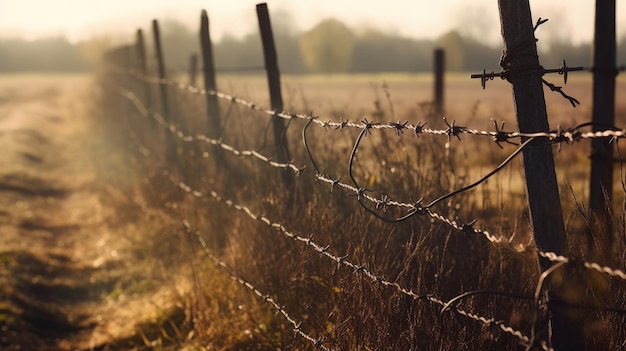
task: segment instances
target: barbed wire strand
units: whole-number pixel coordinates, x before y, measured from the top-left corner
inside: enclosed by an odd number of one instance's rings
[[[183,226],[188,234],[193,235],[197,237],[207,256],[215,265],[226,273],[230,279],[236,282],[250,290],[261,299],[267,303],[268,303],[279,313],[293,326],[292,331],[296,334],[309,341],[317,348],[324,350],[331,350],[322,344],[325,342],[323,338],[315,338],[305,332],[301,329],[302,321],[298,322],[287,313],[284,306],[280,305],[274,298],[262,292],[252,284],[236,274],[222,261],[212,254],[206,243],[202,237],[200,232],[192,230],[190,222],[185,219],[182,222]]]
[[[516,138],[542,138],[554,143],[570,143],[585,139],[604,138],[608,137],[617,138],[626,138],[626,131],[618,127],[602,125],[606,130],[587,132],[581,132],[580,128],[595,124],[589,122],[570,128],[560,128],[547,132],[540,132],[528,133],[505,131],[497,127],[495,131],[480,130],[457,126],[446,123],[448,128],[440,129],[425,128],[426,123],[418,122],[414,125],[407,122],[402,122],[376,123],[369,126],[365,123],[350,122],[341,118],[339,122],[323,121],[317,116],[279,111],[263,107],[253,102],[223,92],[198,88],[183,82],[178,82],[167,78],[163,79],[155,76],[145,76],[137,71],[118,68],[112,68],[120,72],[129,73],[146,82],[160,85],[165,84],[193,94],[202,95],[211,95],[246,107],[264,114],[289,120],[293,119],[312,120],[317,125],[322,127],[326,130],[330,128],[337,130],[342,130],[346,128],[367,129],[392,129],[402,134],[405,129],[412,130],[415,135],[427,134],[459,137],[460,134],[465,134],[490,137],[497,144]]]

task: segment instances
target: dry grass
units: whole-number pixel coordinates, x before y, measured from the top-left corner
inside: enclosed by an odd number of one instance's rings
[[[302,322],[301,329],[332,349],[408,349],[431,350],[468,349],[523,349],[515,337],[451,311],[441,312],[441,306],[422,300],[416,300],[329,260],[307,246],[207,196],[196,198],[176,188],[168,179],[172,175],[205,194],[212,190],[286,227],[290,231],[328,247],[329,251],[419,294],[431,294],[445,301],[470,290],[494,290],[532,296],[539,274],[527,217],[520,161],[514,162],[490,181],[433,209],[447,217],[467,222],[478,219],[476,226],[511,239],[511,244],[494,245],[481,236],[467,235],[421,215],[397,224],[384,223],[363,210],[351,196],[315,181],[313,169],[301,143],[302,121],[291,122],[288,137],[293,164],[308,166],[290,187],[282,183],[281,171],[259,161],[226,155],[226,165],[215,167],[214,149],[201,143],[179,144],[177,165],[164,162],[164,131],[136,113],[114,89],[104,90],[105,117],[121,127],[114,132],[127,149],[126,163],[139,178],[131,187],[141,192],[133,202],[143,213],[159,212],[146,230],[146,256],[164,260],[166,266],[178,265],[190,268],[179,270],[195,287],[186,300],[186,327],[192,331],[180,341],[190,349],[224,350],[311,349],[315,346],[293,335],[292,327],[266,303],[232,280],[207,257],[217,255],[238,275],[281,304],[294,319]],[[467,136],[446,146],[446,138],[427,135],[418,138],[408,133],[397,138],[394,131],[375,131],[363,141],[356,161],[355,175],[366,188],[405,202],[433,198],[476,180],[513,151],[512,145],[501,150],[483,139]],[[290,77],[284,80],[286,108],[293,112],[310,112],[336,121],[342,116],[355,120],[366,114],[378,121],[422,121],[437,129],[444,124],[429,112],[430,84],[425,77],[369,76],[352,80],[345,77],[313,78]],[[475,128],[491,128],[488,116],[504,121],[513,129],[512,106],[506,84],[497,81],[483,92],[477,82],[461,82],[457,76],[448,84],[448,118]],[[223,141],[238,148],[272,154],[271,137],[266,130],[268,118],[241,107],[221,103],[226,116]],[[311,126],[309,144],[321,171],[349,183],[347,163],[358,130],[334,131]],[[529,335],[533,310],[531,300],[486,294],[461,299],[457,308],[501,321]],[[568,285],[573,300],[624,308],[624,283],[584,270],[577,276],[586,283]],[[623,315],[605,312],[586,311],[589,322],[586,338],[590,349],[616,348],[624,341]],[[561,184],[571,184],[578,200],[583,200],[587,165],[584,145],[565,146],[556,156]],[[171,89],[175,123],[189,135],[202,131],[204,97],[192,97]],[[267,100],[262,79],[241,76],[224,78],[218,86],[261,103]],[[587,106],[572,112],[566,101],[547,95],[553,124],[575,125],[588,119]],[[580,238],[586,230],[573,198],[564,188],[560,190],[571,236]],[[589,107],[588,81],[574,78],[568,90]],[[202,248],[196,236],[181,230],[185,220],[208,244]],[[623,228],[618,224],[616,252],[624,252]],[[621,254],[605,261],[620,267],[625,261]],[[572,241],[571,254],[583,252],[577,241]],[[620,81],[618,94],[622,94],[624,81]],[[385,215],[397,215],[391,208]]]

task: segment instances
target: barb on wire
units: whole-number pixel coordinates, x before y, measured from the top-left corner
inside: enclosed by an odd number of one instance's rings
[[[229,278],[250,290],[262,300],[269,304],[289,322],[292,326],[292,331],[296,334],[309,341],[317,348],[324,350],[331,350],[323,345],[325,339],[321,338],[315,338],[303,331],[301,327],[302,321],[297,322],[295,319],[290,316],[283,306],[276,302],[276,300],[269,295],[262,292],[252,284],[234,273],[232,271],[226,264],[211,253],[199,232],[192,230],[189,221],[183,220],[182,224],[188,234],[196,236],[205,250],[206,254],[216,266],[226,273]]]
[[[581,103],[577,99],[565,93],[562,88],[546,81],[543,76],[547,74],[556,73],[563,76],[565,86],[567,83],[569,72],[583,71],[585,67],[569,67],[564,59],[561,68],[551,69],[546,69],[542,66],[538,64],[534,64],[526,67],[516,67],[514,70],[511,66],[511,61],[516,57],[520,55],[522,50],[537,42],[539,40],[535,38],[524,42],[517,47],[507,52],[503,52],[500,62],[501,71],[497,72],[493,71],[488,74],[484,68],[482,73],[478,74],[473,74],[469,77],[473,79],[480,79],[482,89],[486,89],[486,82],[497,77],[510,82],[510,78],[515,74],[530,72],[535,72],[541,75],[542,83],[551,89],[551,91],[555,91],[559,93],[575,107]],[[534,26],[532,31],[536,31],[540,26],[549,20],[540,17]]]

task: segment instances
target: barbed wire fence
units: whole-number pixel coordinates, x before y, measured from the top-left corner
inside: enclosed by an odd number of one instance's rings
[[[590,310],[606,313],[626,314],[625,310],[619,306],[585,304],[558,299],[548,294],[550,277],[568,265],[580,266],[587,270],[598,272],[616,280],[626,280],[624,270],[538,248],[534,244],[516,245],[507,236],[476,228],[476,220],[464,222],[435,211],[436,206],[483,183],[506,167],[512,160],[532,144],[558,145],[574,143],[589,139],[610,138],[616,145],[626,134],[623,129],[613,126],[606,126],[601,130],[585,131],[585,128],[599,127],[590,121],[571,127],[539,132],[508,131],[494,120],[494,130],[480,130],[458,125],[445,119],[443,128],[428,128],[426,122],[397,121],[384,123],[363,118],[336,121],[311,114],[290,113],[274,107],[268,108],[251,101],[213,89],[205,89],[159,76],[152,76],[130,64],[132,54],[125,48],[125,65],[121,65],[119,60],[108,60],[107,73],[122,77],[131,77],[136,81],[135,88],[142,84],[157,87],[169,87],[180,93],[217,98],[229,104],[227,116],[234,105],[270,117],[270,121],[285,120],[285,130],[275,129],[277,149],[286,142],[286,132],[293,121],[303,121],[302,141],[310,166],[296,164],[289,158],[279,157],[277,162],[261,148],[242,149],[224,142],[222,136],[210,137],[202,133],[185,133],[182,127],[183,121],[170,114],[168,107],[163,107],[164,114],[155,111],[149,100],[139,98],[144,94],[128,85],[113,89],[134,108],[130,116],[136,114],[143,118],[140,126],[158,125],[166,136],[167,150],[176,149],[179,143],[196,146],[203,144],[212,146],[211,153],[217,149],[235,156],[257,159],[262,164],[294,175],[299,183],[307,180],[300,175],[310,174],[314,180],[328,185],[331,192],[340,188],[354,199],[363,210],[384,222],[391,223],[407,221],[415,217],[426,217],[460,234],[485,238],[492,245],[510,248],[514,252],[534,252],[549,263],[548,269],[543,269],[535,284],[534,294],[519,294],[514,292],[488,289],[465,291],[448,300],[429,292],[419,293],[372,270],[367,263],[356,263],[330,246],[313,240],[314,234],[306,235],[290,230],[288,224],[283,224],[257,212],[247,205],[226,198],[219,189],[209,189],[205,183],[202,189],[193,187],[184,180],[184,171],[173,169],[164,171],[172,186],[197,199],[212,200],[265,225],[287,238],[316,252],[321,259],[325,259],[384,288],[389,288],[416,301],[424,301],[441,307],[441,314],[450,311],[514,337],[519,345],[528,349],[552,350],[553,342],[543,326],[557,308]],[[401,137],[405,134],[438,136],[446,138],[447,142],[465,135],[489,139],[501,149],[507,144],[515,145],[516,149],[498,165],[477,181],[427,200],[414,193],[411,201],[390,198],[387,194],[373,191],[363,187],[354,172],[354,164],[362,142],[373,130],[390,131]],[[188,234],[196,237],[212,262],[228,276],[251,291],[284,318],[296,335],[311,343],[316,348],[333,349],[330,341],[334,338],[321,331],[306,331],[297,317],[280,304],[272,295],[262,291],[254,284],[237,274],[208,247],[199,229],[194,229],[189,219],[181,218],[182,225]],[[348,158],[348,172],[351,183],[343,182],[339,176],[325,174],[311,146],[312,140],[306,133],[312,124],[327,132],[353,130],[358,133]],[[522,326],[513,327],[508,321],[485,316],[478,312],[467,311],[458,305],[463,300],[477,295],[488,296],[502,296],[532,302],[534,315]],[[477,75],[484,89],[486,81],[498,77],[508,80],[515,73],[510,67],[510,60],[505,56],[501,61],[503,71],[499,73],[484,73]],[[567,84],[567,73],[583,69],[568,67],[564,60],[562,68],[547,70],[541,67],[532,67],[527,70],[540,74],[556,73],[563,75]],[[560,94],[575,107],[577,100],[542,78],[541,82]],[[155,157],[155,146],[139,145],[145,157]],[[176,162],[168,152],[170,165]],[[545,22],[540,19],[533,29]],[[389,217],[392,212],[399,215]]]

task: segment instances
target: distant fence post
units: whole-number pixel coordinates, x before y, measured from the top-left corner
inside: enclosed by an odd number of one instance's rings
[[[163,54],[158,22],[155,18],[152,22],[152,27],[153,31],[158,70],[159,77],[161,81],[159,85],[160,86],[163,114],[164,119],[169,123],[172,123],[169,109],[168,96],[168,86],[166,82],[165,64]],[[177,146],[174,137],[169,129],[165,131],[166,139],[166,156],[168,161],[173,162],[176,160]]]
[[[125,45],[121,47],[122,60],[124,69],[128,71],[125,75],[124,84],[126,89],[134,90],[133,87],[133,79],[131,73],[133,68],[132,45]],[[131,115],[133,107],[131,101],[127,100],[126,114],[129,119]]]
[[[615,77],[617,73],[616,62],[616,0],[596,0],[595,25],[593,56],[593,106],[592,111],[593,131],[603,130],[615,124]],[[611,255],[614,239],[610,210],[612,206],[613,192],[613,153],[609,138],[593,138],[591,142],[591,167],[589,205],[595,229],[594,234],[590,231],[589,242],[590,255],[597,259],[608,259]],[[596,253],[595,245],[600,245]],[[597,236],[592,238],[592,234]]]
[[[196,87],[197,76],[198,70],[198,57],[195,53],[190,55],[189,66],[189,85],[193,87]]]
[[[498,0],[503,37],[505,44],[505,52],[511,53],[505,58],[509,64],[505,68],[512,72],[509,78],[512,86],[518,124],[520,132],[528,133],[549,131],[545,101],[540,73],[532,71],[538,69],[539,65],[529,1],[511,0]],[[535,241],[539,249],[562,254],[566,247],[566,235],[556,177],[551,145],[536,139],[523,150],[523,159],[530,213]],[[584,351],[584,340],[582,329],[558,303],[564,300],[557,289],[549,289],[548,293],[551,301],[550,320],[552,331],[552,346],[557,350]],[[539,259],[540,269],[545,272],[553,264],[545,259]]]
[[[444,84],[445,62],[445,52],[442,48],[438,48],[434,50],[433,64],[434,70],[434,99],[435,113],[439,118],[444,114]]]
[[[145,88],[144,104],[149,112],[152,108],[151,95],[151,90],[150,83],[145,80],[148,75],[147,63],[147,59],[145,47],[145,43],[142,30],[138,29],[136,33],[136,49],[138,69],[138,74],[143,75],[137,81],[141,83],[142,81]]]
[[[283,104],[277,55],[269,15],[268,7],[266,3],[256,4],[256,8],[260,31],[264,54],[265,67],[267,74],[272,109],[277,112],[283,112]],[[278,161],[285,163],[289,162],[290,156],[287,141],[285,124],[282,118],[274,116],[272,120],[275,143],[278,153]],[[285,171],[283,176],[285,183],[290,184],[292,180],[291,174]]]
[[[216,139],[220,137],[221,130],[220,111],[217,96],[208,92],[217,90],[216,83],[214,58],[212,48],[212,44],[210,36],[208,15],[206,10],[202,10],[201,17],[200,40],[202,53],[204,88],[207,92],[206,96],[208,121],[207,122],[208,129],[207,134],[210,137]],[[223,152],[217,147],[213,147],[216,163],[219,166],[224,164],[224,159]]]

